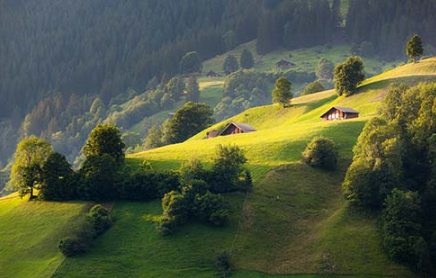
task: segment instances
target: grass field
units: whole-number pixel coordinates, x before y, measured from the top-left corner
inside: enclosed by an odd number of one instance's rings
[[[68,202],[64,203],[48,202],[27,201],[27,199],[20,199],[16,193],[0,199],[0,277],[10,278],[45,277],[50,277],[64,258],[57,248],[60,239],[64,236],[75,217],[81,213],[87,207],[85,203],[81,202]]]
[[[409,270],[390,261],[381,248],[376,219],[372,216],[351,213],[341,195],[340,185],[352,155],[352,149],[365,122],[376,114],[381,100],[386,93],[386,86],[393,81],[401,81],[413,84],[421,80],[436,81],[434,68],[436,60],[430,59],[416,65],[406,65],[365,83],[359,89],[359,93],[350,97],[337,97],[333,90],[294,99],[290,108],[284,109],[276,105],[252,108],[212,128],[216,128],[230,121],[246,122],[254,126],[257,132],[204,140],[205,130],[186,142],[127,156],[127,162],[134,168],[146,158],[157,169],[177,169],[183,161],[196,157],[207,163],[211,161],[217,144],[235,144],[244,149],[248,159],[248,168],[252,171],[255,185],[249,194],[238,193],[225,196],[231,215],[227,225],[217,228],[191,221],[170,237],[161,237],[154,221],[161,212],[160,201],[139,203],[131,202],[117,202],[112,209],[114,224],[112,228],[96,240],[91,249],[86,255],[75,258],[64,259],[57,249],[57,243],[77,216],[88,206],[84,203],[27,202],[18,198],[0,199],[0,277],[101,277],[213,277],[215,273],[213,265],[215,251],[230,250],[235,270],[231,277],[268,277],[281,273],[285,277],[316,277],[321,274],[332,277],[415,277]],[[301,153],[307,144],[316,134],[331,138],[339,145],[340,167],[336,172],[327,172],[311,168],[301,163]],[[346,121],[322,122],[318,116],[334,105],[351,107],[361,112],[360,118]],[[204,84],[203,90],[215,90],[219,83]]]

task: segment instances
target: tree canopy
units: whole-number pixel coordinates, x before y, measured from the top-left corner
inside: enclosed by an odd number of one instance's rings
[[[355,93],[357,89],[357,85],[363,81],[365,77],[363,63],[360,57],[356,56],[351,56],[343,63],[339,64],[335,67],[334,72],[335,88],[338,94],[339,95],[343,95],[347,96],[351,95]]]
[[[229,74],[238,70],[239,69],[239,65],[237,60],[236,57],[230,54],[226,58],[223,65],[223,69],[226,74]]]
[[[23,196],[29,193],[31,200],[34,196],[33,194],[35,188],[39,188],[43,180],[43,167],[47,160],[53,152],[51,145],[45,140],[32,136],[23,139],[18,145],[14,156],[15,160],[11,172],[10,180],[8,183],[8,188],[13,189],[20,189],[20,195]]]
[[[91,132],[87,141],[83,149],[83,153],[86,157],[95,156],[101,156],[105,154],[110,155],[113,159],[119,163],[124,160],[124,150],[125,144],[123,143],[119,129],[115,126],[110,124],[105,124],[103,125],[99,125],[95,128]]]
[[[406,52],[407,56],[408,56],[416,62],[416,58],[422,55],[424,50],[423,49],[423,44],[422,40],[418,35],[414,35],[408,42],[406,48]]]
[[[240,64],[241,68],[248,69],[252,68],[254,64],[254,61],[253,56],[250,50],[246,49],[245,48],[242,52],[240,59]]]
[[[206,128],[213,124],[215,120],[212,116],[213,112],[211,108],[205,103],[199,103],[187,102],[184,106],[177,110],[170,122],[170,131],[171,143],[175,143],[182,142]]]
[[[282,105],[283,105],[284,108],[290,105],[290,101],[292,98],[291,88],[291,84],[289,80],[288,81],[285,77],[281,77],[279,78],[278,78],[275,84],[275,88],[272,93],[273,101],[274,103],[278,103]]]

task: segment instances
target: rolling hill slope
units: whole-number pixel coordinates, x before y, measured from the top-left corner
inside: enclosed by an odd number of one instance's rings
[[[153,221],[161,212],[160,202],[117,202],[113,209],[114,226],[96,241],[89,253],[83,256],[64,260],[57,249],[57,242],[70,222],[88,206],[83,202],[62,203],[28,202],[16,198],[0,199],[0,261],[1,277],[63,277],[212,277],[215,273],[213,265],[215,251],[230,250],[235,270],[233,277],[268,277],[274,274],[300,274],[292,277],[314,277],[318,274],[345,275],[364,277],[413,277],[409,270],[389,260],[381,248],[376,219],[370,215],[354,214],[347,210],[347,204],[342,198],[340,185],[352,156],[352,149],[365,122],[376,114],[380,101],[386,93],[385,87],[392,81],[402,81],[412,84],[423,80],[436,81],[436,57],[414,65],[407,65],[388,72],[372,81],[368,80],[360,87],[358,94],[347,98],[336,96],[333,90],[294,99],[290,108],[283,109],[276,105],[257,107],[246,111],[213,127],[218,128],[231,121],[246,122],[256,128],[257,132],[204,140],[206,129],[186,142],[128,156],[127,162],[135,168],[146,158],[157,169],[177,169],[183,161],[196,157],[207,163],[211,161],[217,144],[236,144],[245,150],[248,160],[248,166],[252,171],[256,187],[248,195],[237,193],[225,196],[231,212],[230,222],[225,227],[215,228],[199,223],[191,223],[184,226],[173,236],[165,237],[159,236],[157,226]],[[311,168],[300,162],[302,153],[307,142],[317,135],[323,135],[336,141],[340,148],[340,168],[332,173]],[[335,105],[351,107],[361,112],[361,118],[346,121],[322,122],[319,118],[320,114]]]
[[[239,194],[226,196],[232,208],[231,222],[227,227],[211,229],[207,226],[193,223],[183,227],[174,237],[163,239],[157,236],[157,226],[146,222],[161,211],[158,204],[137,204],[125,203],[115,206],[114,213],[132,213],[129,224],[125,226],[121,216],[118,224],[104,236],[91,254],[78,259],[66,260],[58,270],[57,275],[64,277],[79,277],[86,272],[103,274],[110,269],[100,264],[105,258],[122,269],[150,277],[164,276],[169,277],[211,277],[214,251],[219,250],[231,250],[236,277],[262,277],[267,274],[336,274],[408,277],[414,276],[406,268],[390,261],[383,252],[376,226],[377,220],[370,215],[356,215],[349,212],[341,194],[340,185],[352,155],[352,149],[366,120],[375,115],[387,85],[393,80],[412,84],[424,80],[436,80],[436,72],[431,70],[436,63],[436,59],[428,59],[418,66],[429,69],[424,75],[412,65],[400,68],[387,79],[366,82],[356,95],[346,98],[336,96],[333,90],[294,99],[292,108],[285,109],[275,105],[252,108],[211,128],[218,128],[231,121],[250,123],[258,132],[204,140],[205,130],[185,142],[128,156],[128,162],[134,167],[147,158],[157,169],[177,169],[181,162],[196,157],[207,163],[211,160],[217,144],[236,144],[245,150],[255,181],[255,188],[246,198]],[[340,146],[340,167],[337,172],[331,173],[313,169],[301,163],[301,154],[307,142],[315,135],[323,135],[334,139]],[[319,114],[336,105],[351,107],[361,112],[361,118],[337,122],[321,122]],[[133,272],[142,254],[145,265],[153,265]],[[114,258],[123,251],[132,253],[120,262]],[[122,248],[123,243],[136,246],[135,251]],[[171,266],[165,267],[164,258],[172,258]],[[115,248],[106,249],[107,244],[116,244]],[[131,243],[124,237],[128,233]],[[172,242],[165,246],[162,242]],[[199,247],[196,243],[205,243]],[[138,254],[136,248],[143,251]]]

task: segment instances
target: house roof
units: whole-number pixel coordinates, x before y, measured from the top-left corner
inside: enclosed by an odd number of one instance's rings
[[[323,117],[327,114],[334,109],[339,110],[345,113],[359,114],[359,112],[351,108],[335,106],[331,108],[326,112],[319,117]]]
[[[289,61],[285,60],[281,59],[283,60],[281,60],[277,62],[276,61],[276,65],[284,64],[287,65],[293,65],[291,66],[295,65],[295,64]]]
[[[247,124],[243,123],[239,123],[232,122],[228,124],[227,124],[226,128],[218,134],[220,135],[225,131],[232,125],[236,126],[238,128],[244,132],[244,133],[251,132],[257,131],[254,128]]]

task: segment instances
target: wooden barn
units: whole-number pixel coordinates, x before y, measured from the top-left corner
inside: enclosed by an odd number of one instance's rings
[[[327,121],[334,120],[343,120],[347,119],[358,118],[359,116],[359,112],[355,110],[350,108],[334,106],[322,115],[320,116],[323,120]]]
[[[295,66],[295,64],[289,61],[283,60],[278,61],[275,65],[278,68],[290,68]]]
[[[213,71],[209,71],[206,75],[206,77],[210,78],[219,77],[220,77],[220,74]]]
[[[254,128],[247,124],[241,123],[234,123],[232,122],[227,125],[224,130],[219,133],[218,136],[235,135],[233,134],[247,133],[256,131]]]

